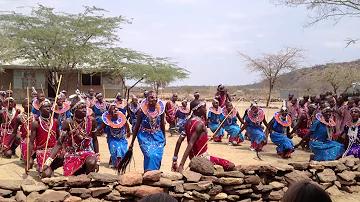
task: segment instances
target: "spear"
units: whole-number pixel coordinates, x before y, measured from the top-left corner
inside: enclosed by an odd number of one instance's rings
[[[27,86],[27,97],[28,101],[27,99],[28,104],[27,111],[27,157],[29,156],[29,146],[30,140],[29,142],[30,132],[30,115],[31,117],[30,110],[30,104],[29,100],[30,101],[29,89]],[[26,167],[28,171],[29,168],[29,162],[27,159],[26,163]],[[28,158],[26,158],[28,159],[30,158]]]

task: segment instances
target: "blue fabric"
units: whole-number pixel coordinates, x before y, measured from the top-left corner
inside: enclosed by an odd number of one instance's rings
[[[63,121],[64,121],[69,118],[71,117],[71,113],[69,109],[68,111],[67,111],[63,114],[65,114],[65,117],[61,119],[59,119],[59,113],[58,115],[55,111],[54,116],[59,122],[59,127],[60,131],[62,129],[62,125]]]
[[[141,126],[137,134],[139,145],[144,156],[144,169],[145,171],[152,170],[159,170],[161,166],[162,157],[164,152],[165,140],[164,135],[160,128],[161,117],[160,115],[156,121],[156,124],[154,124],[153,129],[157,129],[153,132],[151,132],[143,130],[141,129],[151,129],[149,118],[142,112],[140,115],[142,118]]]
[[[277,145],[277,149],[276,147],[277,152],[284,152],[282,151],[287,150],[291,149],[293,153],[294,149],[294,146],[292,140],[285,135],[287,134],[283,134],[284,126],[283,126],[276,121],[274,119],[273,124],[273,132],[274,133],[270,134],[271,141],[276,145]]]
[[[128,107],[128,106],[123,107],[125,108],[118,108],[118,110],[124,114],[126,116],[127,111]]]
[[[208,114],[208,119],[209,121],[208,126],[213,133],[214,133],[219,126],[220,124],[220,113],[219,115],[212,113],[214,112],[209,111]],[[224,136],[224,129],[222,128],[220,128],[217,133],[216,137]]]
[[[181,133],[185,131],[185,127],[184,126],[187,121],[186,117],[189,115],[182,112],[179,110],[177,110],[176,115],[177,119],[176,122],[176,126],[179,127],[179,133]]]
[[[138,107],[135,113],[130,110],[130,118],[131,116],[130,120],[130,124],[132,124],[132,129],[133,131],[135,127],[137,122],[137,113],[139,109]]]
[[[101,127],[99,126],[101,125],[103,121],[102,120],[102,115],[105,110],[101,110],[98,108],[94,106],[93,108],[93,112],[94,112],[97,124],[97,127]]]
[[[327,140],[328,136],[326,129],[326,125],[317,120],[313,123],[311,130],[314,133],[311,135],[311,139],[315,139],[319,141],[316,141],[310,140],[310,147],[312,151],[315,155],[314,160],[319,161],[331,161],[336,159],[341,156],[344,152],[345,150],[342,144],[338,143],[339,142]]]
[[[36,109],[32,106],[31,112],[34,114],[36,114],[39,118],[40,114],[40,111]]]
[[[107,134],[107,140],[109,151],[111,156],[110,156],[112,164],[112,165],[116,166],[118,162],[117,161],[119,156],[122,160],[125,155],[127,151],[128,143],[128,142],[125,137],[125,128],[123,127],[119,129],[111,128],[112,127],[106,125],[104,129],[104,133]]]
[[[256,123],[252,122],[248,116],[247,117],[246,115],[245,120],[247,123],[246,131],[250,136],[251,143],[254,144],[252,143],[260,144],[261,141],[266,141],[266,137],[263,131],[262,122],[260,123]]]
[[[239,134],[239,138],[240,136],[240,139],[244,140],[244,137],[242,133],[238,133],[240,132],[240,127],[237,123],[237,118],[236,116],[232,118],[229,116],[225,121],[223,127],[228,134],[233,138],[234,138]],[[226,117],[225,115],[221,114],[220,115],[220,120],[223,121]]]

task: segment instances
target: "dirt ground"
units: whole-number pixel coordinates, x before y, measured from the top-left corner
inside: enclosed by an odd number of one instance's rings
[[[231,147],[227,145],[227,140],[223,138],[223,143],[219,143],[209,142],[208,150],[211,155],[227,159],[231,161],[236,165],[243,164],[258,164],[283,162],[281,163],[308,161],[310,153],[301,150],[297,150],[293,153],[292,158],[286,160],[278,158],[276,154],[276,147],[269,138],[268,143],[264,148],[264,151],[259,154],[264,161],[257,160],[255,152],[249,150],[250,145],[250,141],[245,141],[239,146],[235,146]],[[15,180],[24,179],[27,177],[24,173],[24,165],[20,163],[19,158],[8,159],[2,158],[0,161],[0,179],[9,180]],[[169,137],[167,133],[167,141],[162,162],[161,170],[170,170],[171,166],[173,153],[178,137],[178,136]],[[108,149],[106,141],[106,137],[99,137],[101,159],[100,172],[105,173],[116,173],[115,170],[108,168],[108,163],[110,155]],[[135,142],[134,149],[134,159],[131,163],[129,170],[134,171],[143,172],[143,156],[136,140]],[[360,194],[347,194],[341,197],[334,198],[334,201],[338,202],[347,201],[358,201]],[[249,105],[249,103],[240,103],[235,105],[242,117],[244,111]],[[266,116],[268,120],[274,115],[275,109],[265,109]],[[178,157],[181,158],[188,143],[184,140]],[[35,178],[37,178],[35,168],[28,173]],[[62,168],[60,168],[55,171],[55,175],[62,175]],[[299,142],[299,138],[295,137],[293,140],[295,144]],[[16,152],[19,157],[21,152],[18,148]],[[280,102],[273,105],[281,106]],[[210,131],[209,136],[213,134]]]

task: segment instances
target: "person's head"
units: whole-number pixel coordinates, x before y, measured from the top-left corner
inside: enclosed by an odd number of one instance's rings
[[[28,111],[28,107],[30,104],[29,100],[26,98],[22,101],[22,106],[24,110],[24,112],[27,112]]]
[[[299,102],[299,106],[302,107],[304,107],[306,103],[306,100],[305,99],[301,99]]]
[[[316,105],[314,104],[309,104],[308,107],[308,111],[310,115],[312,115],[316,109]]]
[[[111,117],[117,117],[118,115],[118,109],[116,105],[112,104],[109,106],[108,112]]]
[[[97,93],[96,95],[96,99],[100,102],[104,101],[103,100],[103,96],[102,93]]]
[[[359,97],[360,95],[360,93],[357,91],[356,90],[353,94],[353,96]]]
[[[206,102],[204,101],[197,100],[193,100],[190,104],[190,109],[193,113],[195,115],[201,117],[201,116],[205,116],[206,114]]]
[[[253,113],[258,113],[258,108],[256,103],[252,103],[250,108]]]
[[[213,99],[212,102],[212,104],[214,108],[218,108],[219,106],[219,101],[215,99]]]
[[[328,96],[327,98],[327,102],[328,102],[331,108],[334,107],[336,103],[335,102],[332,96]]]
[[[326,93],[321,93],[320,96],[321,101],[322,100],[326,100],[326,95],[327,97]]]
[[[144,98],[147,98],[149,91],[145,90],[143,93]]]
[[[31,97],[33,101],[36,97],[37,98],[38,93],[37,92],[35,88],[33,86],[32,88]]]
[[[314,102],[315,104],[319,104],[321,100],[319,96],[316,96]]]
[[[63,90],[59,93],[62,93],[66,98],[67,92],[68,91]]]
[[[305,101],[306,102],[310,101],[309,100],[309,95],[304,95],[303,98]]]
[[[345,102],[349,100],[349,97],[347,92],[345,92],[341,94],[341,96]]]
[[[224,85],[219,85],[217,89],[219,91],[217,92],[224,93],[226,92],[226,89]]]
[[[316,98],[316,95],[312,95],[311,97],[310,95],[310,102],[314,103]]]
[[[333,98],[337,99],[338,98],[337,94],[333,94]]]
[[[185,107],[183,108],[187,107],[187,100],[183,100],[181,103],[182,107]]]
[[[4,103],[3,103],[5,107],[9,110],[12,110],[16,105],[15,100],[11,97],[7,97],[6,99],[5,97]]]
[[[360,111],[360,109],[356,107],[355,107],[351,109],[350,113],[352,117],[353,120],[356,121],[359,119]]]
[[[138,99],[134,94],[132,97],[132,103],[136,105],[138,103]]]
[[[5,97],[5,98],[10,97],[14,96],[13,95],[13,91],[11,90],[6,90]]]
[[[327,102],[322,110],[322,113],[325,119],[325,120],[329,120],[331,116],[331,111],[332,111],[329,104]]]
[[[332,96],[333,92],[332,94],[332,91],[328,91],[324,94],[326,94],[326,96]]]
[[[43,101],[39,103],[39,105],[40,115],[45,118],[46,118],[50,117],[52,104],[51,104],[50,100],[46,99],[43,100]]]
[[[290,102],[294,96],[294,94],[290,93],[289,92],[288,99]]]
[[[85,100],[83,99],[79,96],[74,96],[76,97],[72,98],[70,106],[71,111],[77,119],[84,119],[82,118],[86,117],[87,112],[87,108]]]
[[[319,186],[307,181],[300,181],[290,186],[289,188],[284,195],[281,201],[282,202],[332,202],[332,201],[328,194],[321,188]]]
[[[344,104],[344,101],[342,97],[341,96],[337,98],[336,101],[337,106],[340,107]]]
[[[297,103],[297,98],[293,97],[291,100],[292,105],[298,104]]]
[[[288,108],[287,110],[286,106],[283,106],[280,111],[282,117],[286,117],[288,114]]]
[[[37,94],[37,99],[39,103],[40,103],[45,100],[45,95],[44,94],[40,92],[40,93]]]
[[[350,99],[348,102],[348,106],[350,110],[351,108],[355,107],[355,100],[354,99]]]
[[[195,100],[198,100],[200,96],[199,92],[195,92],[194,95]]]
[[[141,199],[139,202],[177,202],[177,200],[168,194],[166,193],[159,193],[151,195],[150,195]]]
[[[90,96],[94,96],[95,94],[95,93],[94,89],[90,88],[88,91],[88,92]]]
[[[65,101],[66,97],[63,93],[60,93],[58,96],[57,100],[57,104],[58,106],[62,106]]]
[[[320,100],[319,105],[320,109],[324,109],[325,107],[325,103],[327,103],[323,100]]]
[[[233,108],[233,104],[231,102],[227,102],[226,105],[226,109],[229,113]]]
[[[156,105],[158,101],[158,99],[157,94],[153,91],[149,91],[147,95],[148,106],[152,108],[154,108]]]
[[[178,94],[176,93],[175,92],[172,96],[172,101],[175,102],[178,100]]]
[[[122,101],[122,96],[120,92],[116,94],[115,99],[118,101]]]

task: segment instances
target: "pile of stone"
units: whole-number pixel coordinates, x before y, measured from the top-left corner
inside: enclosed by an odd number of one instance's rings
[[[38,202],[59,201],[71,202],[84,201],[92,202],[101,201],[137,201],[143,197],[153,194],[164,192],[168,193],[180,201],[240,201],[244,202],[259,201],[280,201],[290,185],[302,180],[310,181],[318,185],[331,195],[342,195],[346,193],[360,192],[360,160],[350,156],[337,161],[319,162],[296,162],[287,164],[279,163],[272,165],[268,164],[258,165],[240,165],[236,167],[236,171],[225,172],[220,166],[215,166],[209,161],[203,158],[194,158],[189,165],[190,169],[185,171],[181,174],[174,172],[151,171],[144,174],[130,172],[120,176],[113,174],[91,173],[87,175],[47,178],[37,181],[31,178],[21,181],[10,181],[0,180],[0,201]]]

